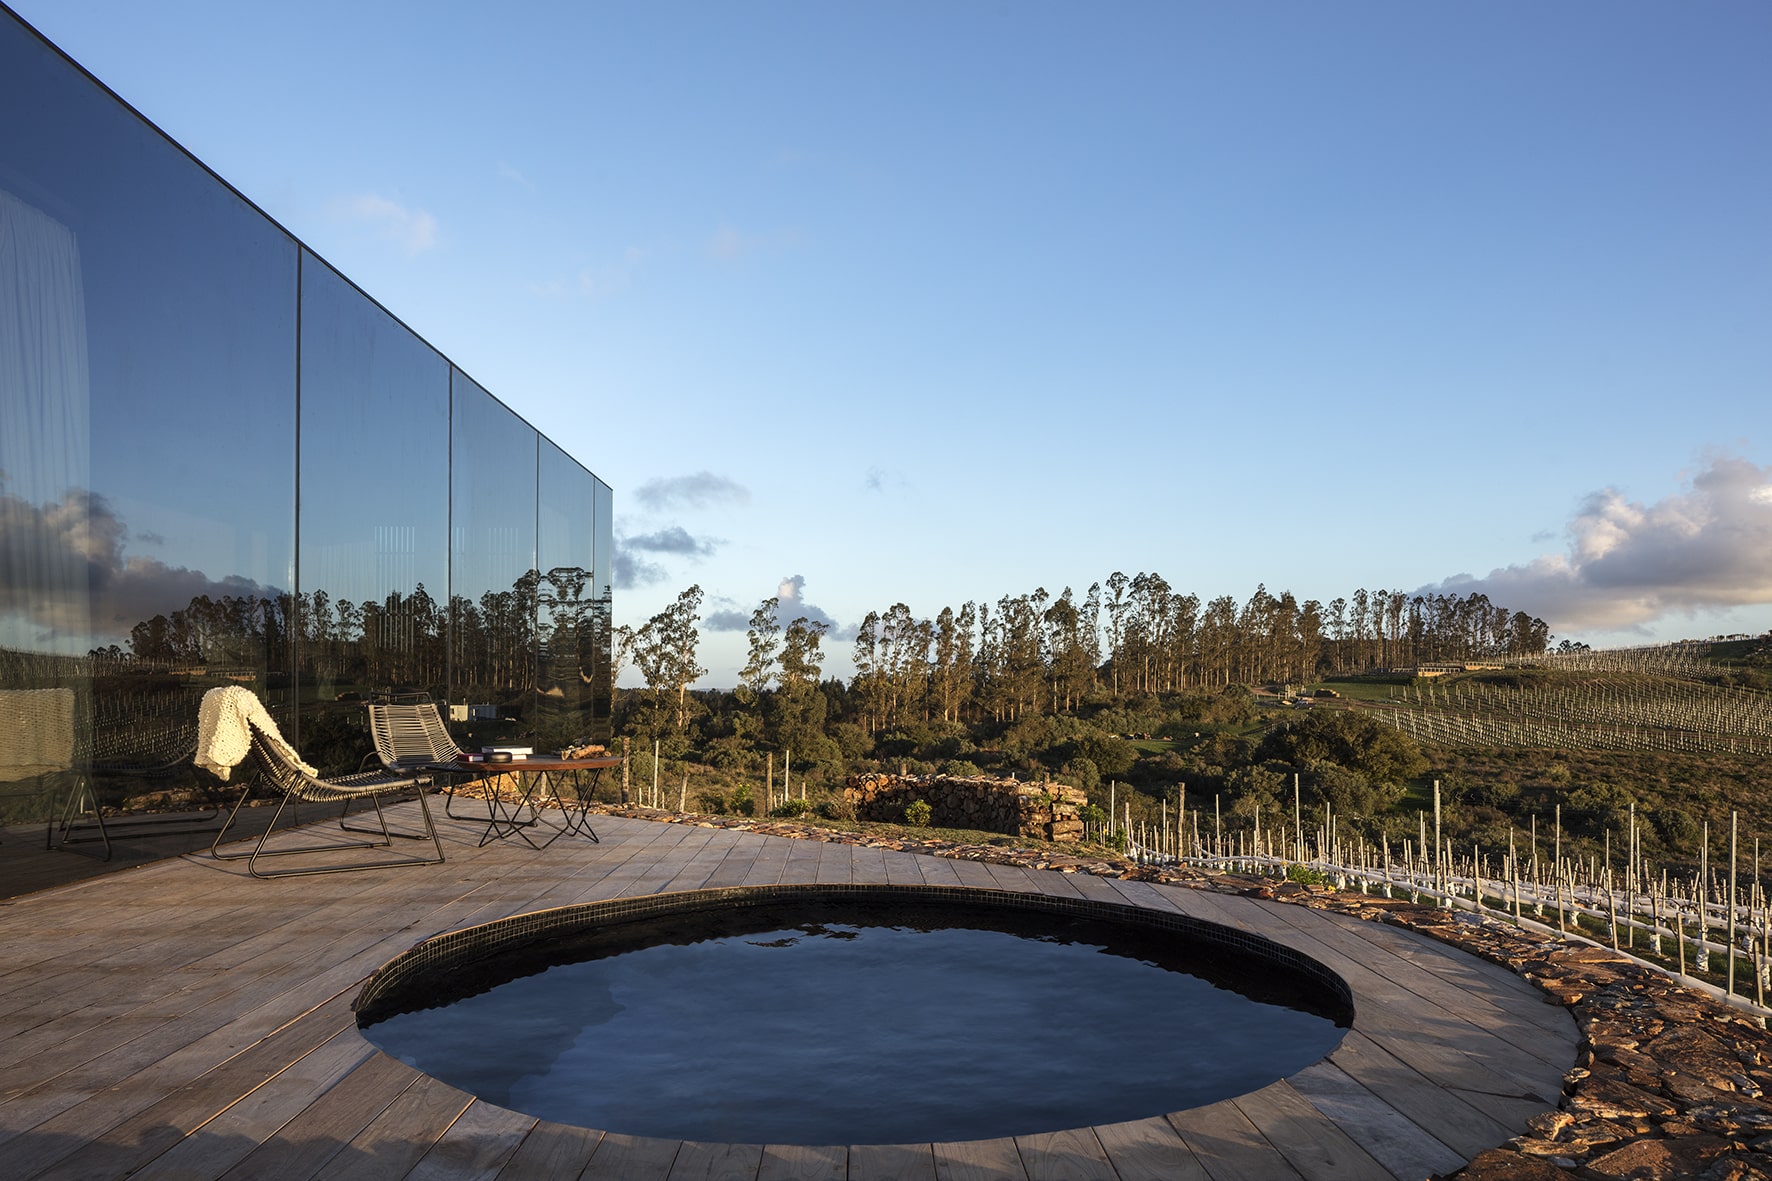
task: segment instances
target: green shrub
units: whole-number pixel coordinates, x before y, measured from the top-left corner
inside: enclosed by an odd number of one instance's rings
[[[1330,885],[1330,878],[1323,872],[1301,864],[1292,864],[1287,867],[1286,874],[1287,881],[1308,885]]]
[[[833,820],[852,821],[856,819],[856,808],[853,801],[843,794],[836,794],[822,801],[817,808],[818,814],[827,819]]]
[[[770,810],[769,815],[774,818],[796,818],[804,815],[812,809],[808,801],[796,798],[788,798]]]
[[[970,761],[956,758],[952,758],[943,763],[939,770],[941,775],[957,778],[977,777],[983,774],[982,769]]]
[[[925,801],[919,799],[913,801],[905,807],[904,818],[907,824],[916,827],[923,827],[929,825],[932,815],[932,806]]]

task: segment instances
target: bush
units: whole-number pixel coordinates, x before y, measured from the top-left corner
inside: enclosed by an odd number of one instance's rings
[[[1699,821],[1686,810],[1671,805],[1652,809],[1648,818],[1664,843],[1671,848],[1684,852],[1695,848],[1701,839],[1702,829]]]
[[[982,769],[970,761],[955,758],[948,760],[940,766],[940,775],[957,778],[977,777],[983,774]]]
[[[1308,885],[1326,885],[1331,884],[1328,876],[1323,872],[1301,864],[1292,864],[1287,866],[1286,875],[1287,881]]]
[[[932,806],[925,801],[919,799],[913,801],[905,807],[904,818],[907,824],[916,827],[923,827],[928,825],[932,817]]]
[[[796,798],[788,798],[770,810],[769,816],[773,818],[796,818],[804,815],[812,809],[808,801]]]
[[[855,804],[846,794],[836,794],[822,801],[817,808],[818,815],[830,820],[853,821],[857,815]]]

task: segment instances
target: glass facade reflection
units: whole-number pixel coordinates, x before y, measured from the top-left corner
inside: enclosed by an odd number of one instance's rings
[[[538,742],[606,736],[608,725],[608,488],[0,6],[0,448],[0,711],[12,690],[73,689],[76,758],[119,758],[156,752],[191,737],[199,696],[213,684],[242,683],[256,690],[311,761],[332,770],[354,767],[367,742],[358,701],[375,692],[414,691],[497,715]],[[31,783],[0,727],[0,819],[26,819]]]

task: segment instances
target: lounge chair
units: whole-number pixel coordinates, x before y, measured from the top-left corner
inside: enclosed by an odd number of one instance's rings
[[[257,878],[271,878],[443,863],[444,856],[423,789],[416,792],[424,826],[420,839],[430,840],[435,856],[425,854],[262,871],[257,865],[261,859],[350,849],[392,848],[393,840],[381,802],[383,795],[421,788],[418,776],[384,770],[324,778],[298,760],[254,698],[257,708],[225,723],[229,728],[243,726],[249,738],[250,758],[256,765],[258,783],[280,794],[277,810],[251,852],[224,853],[219,849],[251,791],[244,791],[212,847],[212,854],[219,860],[248,859],[248,870]],[[366,799],[373,805],[379,828],[370,831],[379,840],[335,842],[266,849],[280,821],[292,802],[339,803]],[[211,742],[200,736],[198,758],[201,766],[211,756]],[[237,736],[231,735],[218,746],[237,745]],[[205,696],[205,709],[210,708],[210,695]],[[224,688],[210,693],[228,693]]]

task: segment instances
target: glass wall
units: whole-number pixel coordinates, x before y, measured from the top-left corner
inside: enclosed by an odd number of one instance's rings
[[[72,760],[142,759],[193,740],[197,699],[217,683],[252,687],[311,761],[332,771],[355,766],[367,740],[357,702],[370,693],[412,690],[464,705],[491,705],[515,727],[586,738],[606,727],[609,489],[0,6],[0,595],[0,724],[23,718],[24,690],[67,689],[42,725],[0,725],[0,819],[24,817],[42,780],[37,759],[69,728]]]
[[[447,631],[450,365],[442,356],[305,249],[301,273],[300,522],[297,567],[298,692],[303,747],[313,759],[316,746],[353,746],[361,733],[362,699],[377,690],[422,691],[441,698],[447,684]]]
[[[521,717],[527,705],[526,691],[535,683],[537,434],[458,369],[452,373],[451,520],[451,703],[506,717]]]
[[[250,685],[286,720],[291,652],[288,612],[294,553],[294,464],[296,243],[12,19],[0,12],[0,323],[0,660],[0,689],[71,688],[72,708],[44,724],[74,729],[74,758],[139,759],[193,738],[196,698],[209,683]],[[0,788],[25,782],[0,769]],[[0,768],[15,759],[0,748]]]

